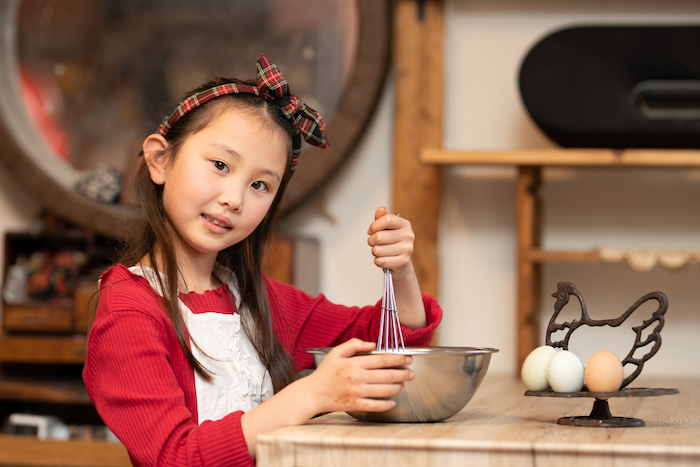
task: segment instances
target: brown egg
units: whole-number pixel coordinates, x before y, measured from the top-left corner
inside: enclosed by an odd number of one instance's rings
[[[590,392],[612,392],[620,389],[624,376],[623,366],[616,354],[607,350],[601,350],[591,355],[586,364],[584,370],[584,378],[586,386]]]

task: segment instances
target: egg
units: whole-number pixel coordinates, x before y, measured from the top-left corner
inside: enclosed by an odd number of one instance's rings
[[[521,369],[521,379],[526,388],[530,391],[546,391],[550,386],[547,377],[547,367],[551,358],[557,353],[556,348],[545,345],[536,348],[526,357]]]
[[[611,392],[619,390],[622,384],[624,377],[623,365],[617,355],[610,351],[606,350],[600,350],[591,355],[586,364],[584,374],[585,384],[590,392]]]
[[[572,351],[560,351],[553,356],[550,360],[547,369],[547,379],[552,389],[556,392],[568,393],[581,391],[584,383],[584,367],[579,358]]]

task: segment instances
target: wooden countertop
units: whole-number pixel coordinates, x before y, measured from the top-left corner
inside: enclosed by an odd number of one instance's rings
[[[527,397],[522,383],[515,378],[488,374],[475,396],[460,413],[443,422],[428,424],[376,424],[359,422],[344,413],[334,413],[315,418],[303,426],[285,428],[260,437],[258,442],[257,467],[372,466],[381,465],[435,467],[492,466],[614,466],[638,466],[700,465],[700,378],[680,378],[646,379],[641,375],[630,387],[677,388],[680,394],[650,397],[610,398],[609,403],[612,416],[641,418],[645,423],[645,427],[625,428],[590,428],[559,425],[555,421],[561,417],[589,415],[595,398]]]

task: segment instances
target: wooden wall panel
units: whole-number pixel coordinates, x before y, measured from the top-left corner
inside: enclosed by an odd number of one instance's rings
[[[397,0],[395,4],[393,66],[396,87],[395,92],[393,210],[410,220],[416,235],[415,251],[412,260],[423,292],[436,296],[439,290],[437,238],[441,192],[441,176],[439,166],[422,163],[419,156],[423,147],[441,148],[442,144],[443,82],[443,45],[444,37],[443,16],[444,0]]]

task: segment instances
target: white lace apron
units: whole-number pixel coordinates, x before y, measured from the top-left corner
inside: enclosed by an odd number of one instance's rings
[[[202,313],[194,313],[178,298],[178,302],[189,333],[192,353],[199,362],[212,373],[212,381],[208,382],[195,372],[195,387],[197,400],[198,418],[200,424],[207,420],[217,421],[230,413],[239,410],[247,412],[272,396],[274,392],[269,372],[264,367],[241,325],[240,304],[240,297],[236,287],[231,281],[226,281],[236,300],[236,313],[231,314],[214,311]],[[162,295],[152,269],[147,267],[136,267],[128,268],[133,273],[144,277],[157,292]]]

